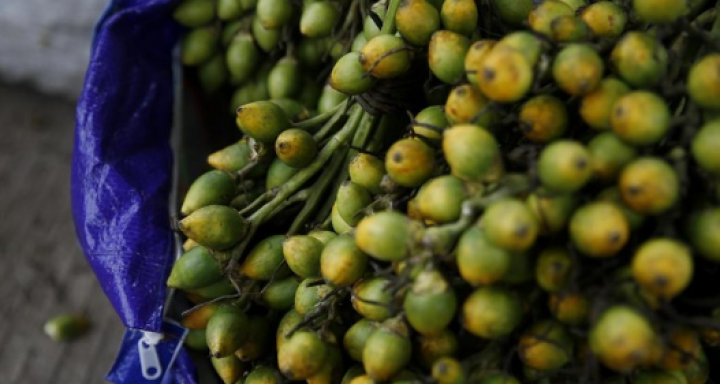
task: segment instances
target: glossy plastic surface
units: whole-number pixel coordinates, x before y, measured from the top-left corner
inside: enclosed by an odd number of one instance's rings
[[[72,169],[72,198],[74,221],[78,240],[104,291],[128,330],[118,360],[107,378],[116,383],[137,383],[137,370],[129,369],[139,358],[136,341],[132,343],[136,331],[162,332],[167,329],[163,322],[164,308],[168,294],[165,282],[174,258],[174,238],[170,226],[169,198],[172,187],[173,156],[170,144],[170,135],[173,122],[173,51],[182,29],[171,18],[173,0],[114,0],[97,24],[85,84],[77,106],[75,144]],[[192,364],[178,342],[157,344],[159,356],[176,356],[173,367],[164,367],[163,383],[195,383]]]

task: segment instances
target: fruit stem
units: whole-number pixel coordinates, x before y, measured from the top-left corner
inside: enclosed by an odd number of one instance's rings
[[[359,151],[355,148],[363,149],[367,144],[376,125],[377,119],[373,116],[367,113],[365,113],[362,118],[359,127],[354,136],[351,145],[352,147],[348,154],[348,158],[351,159],[357,155]]]
[[[716,51],[720,49],[720,1],[714,9],[716,14],[715,20],[713,24],[712,29],[708,32],[695,25],[694,23],[690,23],[685,26],[686,32],[688,32],[690,36],[695,37],[702,42],[705,46],[701,53],[703,56],[709,48]]]
[[[364,149],[370,139],[372,133],[377,125],[378,119],[368,113],[364,113],[358,129],[355,134],[349,150],[343,163],[343,170],[334,183],[332,191],[332,203],[326,203],[321,212],[321,214],[326,215],[330,213],[336,197],[337,192],[341,184],[348,179],[348,167],[353,158],[357,155],[359,151],[358,149]]]
[[[247,303],[250,299],[254,297],[253,293],[256,291],[259,286],[260,282],[258,281],[251,281],[247,285],[245,289],[239,292],[240,298],[233,304],[237,307],[240,308]]]
[[[367,153],[372,154],[377,157],[382,157],[377,155],[377,152],[381,151],[385,142],[386,134],[388,130],[388,125],[386,122],[386,120],[390,119],[390,115],[383,115],[378,121],[376,128],[373,133],[373,137],[371,141],[367,145],[365,149]]]
[[[691,23],[694,27],[703,28],[707,24],[712,23],[716,21],[718,9],[709,9],[704,12],[695,18]]]
[[[316,216],[316,221],[320,221],[324,222],[327,218],[331,224],[331,215],[332,208],[336,200],[337,192],[340,186],[348,177],[348,170],[349,162],[348,157],[345,157],[344,161],[341,162],[342,166],[339,173],[334,178],[332,186],[325,202],[322,206],[318,212]]]
[[[316,206],[324,190],[329,186],[331,181],[334,181],[329,195],[325,201],[318,214],[318,220],[324,220],[332,209],[338,189],[343,182],[347,180],[348,174],[347,169],[357,150],[351,149],[347,151],[343,151],[340,156],[334,156],[331,166],[331,171],[325,173],[318,182],[324,182],[323,186],[318,192],[313,194],[313,201],[306,204],[306,209],[310,205],[307,214]],[[363,113],[360,123],[351,143],[350,147],[364,147],[368,140],[376,119],[368,113]],[[298,229],[294,221],[290,228],[291,232]],[[306,220],[306,217],[301,217],[299,214],[295,221],[302,220]],[[342,167],[340,173],[338,173],[338,166]]]
[[[719,37],[720,35],[720,2],[718,2],[714,10],[715,10],[715,21],[712,28],[710,32],[711,36],[715,37]]]
[[[358,11],[360,7],[360,0],[353,0],[348,9],[347,16],[342,25],[339,31],[340,35],[341,34],[350,29],[353,23],[356,19]]]
[[[207,301],[198,304],[186,310],[181,313],[181,317],[183,318],[205,306],[224,301],[229,300],[236,299],[240,299],[239,304],[243,299],[243,297],[249,297],[250,292],[257,287],[257,282],[253,280],[243,292],[234,293],[234,294],[223,295]]]
[[[329,213],[328,213],[322,222],[318,229],[323,230],[330,230],[331,228],[331,224],[332,218]]]
[[[463,364],[469,373],[470,382],[474,379],[490,370],[499,369],[501,366],[502,356],[504,348],[500,342],[496,341],[492,341],[484,347],[482,351],[475,355],[468,358]]]
[[[359,211],[355,214],[355,218],[361,218],[362,216],[366,216],[371,215],[378,211],[392,209],[394,202],[402,197],[402,194],[396,193],[392,193],[390,194],[385,194],[378,197],[371,203]]]
[[[395,34],[395,15],[397,11],[402,0],[390,0],[386,14],[383,21],[383,25],[381,29],[381,34]]]
[[[529,189],[530,184],[528,180],[527,185],[514,185],[501,187],[492,193],[485,196],[472,198],[465,201],[462,206],[462,214],[461,219],[466,216],[473,216],[480,210],[485,208],[491,204],[506,197],[512,196],[518,193]]]
[[[717,42],[720,38],[720,2],[717,2],[714,9],[715,13],[715,19],[712,27],[710,31],[707,35],[710,40],[716,42],[715,47],[717,50]],[[704,49],[707,50],[707,47]]]
[[[461,233],[473,223],[479,211],[485,208],[491,204],[506,197],[513,196],[526,191],[530,189],[531,183],[527,177],[520,175],[509,175],[504,178],[499,187],[485,196],[473,197],[463,201],[461,215],[456,222],[434,227],[427,228],[424,233],[421,240],[424,246],[439,253],[447,252],[457,240]]]
[[[358,151],[352,148],[350,153],[348,153],[345,159],[342,163],[342,168],[336,177],[331,190],[330,194],[321,208],[316,217],[316,221],[326,221],[326,218],[332,219],[329,216],[336,198],[337,191],[342,183],[348,178],[348,167],[350,162]],[[377,135],[379,131],[374,129],[377,125],[378,120],[369,114],[365,113],[362,119],[358,130],[353,138],[351,146],[355,148],[364,148],[368,142],[370,134]]]
[[[347,149],[335,153],[330,161],[329,167],[312,186],[309,195],[310,195],[301,211],[296,217],[286,235],[292,235],[298,232],[318,205],[319,200],[324,197],[326,190],[331,184],[338,171],[343,164],[343,160],[347,152]]]
[[[267,147],[262,143],[257,142],[252,138],[249,142],[251,151],[251,158],[248,164],[236,172],[236,174],[231,176],[241,180],[262,160],[264,156],[268,154]]]
[[[330,313],[335,311],[333,309],[337,302],[337,297],[341,294],[348,291],[341,288],[334,288],[334,289],[321,298],[317,304],[304,316],[303,320],[291,329],[285,334],[285,338],[290,338],[296,332],[302,328],[310,326],[313,327],[316,320],[324,316],[327,316],[326,320],[330,320]],[[325,320],[321,326],[321,327],[325,325]]]
[[[348,105],[348,98],[328,111],[303,121],[297,122],[291,124],[293,128],[303,129],[308,130],[317,127],[339,114],[341,116],[343,115],[342,110],[343,112]]]
[[[272,189],[267,191],[261,195],[241,210],[239,212],[240,215],[243,216],[250,212],[254,210],[261,204],[268,200],[272,195],[276,193],[276,189]]]
[[[306,201],[311,195],[312,189],[310,188],[306,188],[296,193],[288,199],[283,201],[280,205],[267,216],[266,220],[269,220],[286,209],[291,205],[300,202]]]
[[[320,128],[312,137],[318,142],[323,141],[326,137],[335,127],[338,122],[345,114],[345,109],[342,109],[337,113]]]
[[[232,177],[236,178],[241,179],[247,174],[258,164],[259,160],[259,158],[255,156],[253,156],[248,164],[247,164],[233,175],[231,174]]]
[[[476,216],[476,209],[470,204],[463,204],[462,216],[455,222],[439,226],[429,227],[424,231],[420,240],[424,247],[436,254],[443,255],[448,255],[452,250],[454,245],[459,237],[466,229],[472,225]]]
[[[236,189],[236,194],[242,194],[246,193],[251,189],[255,187],[256,180],[242,180],[237,184]],[[232,177],[236,176],[230,172],[226,173]]]
[[[274,270],[270,278],[265,284],[263,288],[259,291],[257,296],[260,297],[263,295],[276,280],[277,273],[285,266],[287,266],[287,264],[286,260],[283,260]]]
[[[355,106],[348,121],[345,125],[322,149],[314,161],[295,175],[287,182],[280,187],[276,196],[271,201],[256,212],[248,219],[255,224],[260,224],[264,221],[266,216],[276,208],[309,179],[316,174],[333,154],[343,145],[347,142],[357,129],[364,112],[359,106]]]
[[[302,186],[306,182],[319,171],[326,162],[341,146],[347,142],[354,133],[358,126],[363,114],[363,109],[358,105],[354,105],[349,118],[344,126],[328,143],[319,153],[313,162],[305,168],[304,168],[278,189],[273,199],[262,207],[248,218],[249,223],[249,227],[242,241],[232,248],[231,253],[231,259],[228,264],[227,271],[233,272],[238,266],[239,260],[258,228],[274,210]]]

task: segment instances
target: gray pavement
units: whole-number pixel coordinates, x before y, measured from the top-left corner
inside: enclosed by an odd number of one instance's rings
[[[67,0],[59,1],[37,0],[0,0],[0,65],[0,79],[11,82],[28,82],[46,92],[74,97],[79,94],[89,54],[93,25],[110,0]]]
[[[74,122],[74,104],[65,100],[39,95],[24,88],[0,85],[0,341],[0,384],[25,384],[66,383],[70,384],[101,383],[113,359],[123,333],[123,328],[85,261],[77,244],[71,217],[69,181]],[[43,324],[48,317],[67,311],[85,313],[91,318],[93,329],[84,337],[72,343],[54,343],[43,334]]]

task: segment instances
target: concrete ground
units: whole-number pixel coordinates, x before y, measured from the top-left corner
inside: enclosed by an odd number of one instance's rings
[[[91,44],[92,28],[104,8],[109,4],[109,0],[68,0],[58,1],[36,0],[1,0],[0,12],[0,77],[11,82],[27,82],[48,93],[72,96],[79,94],[83,81]]]
[[[71,216],[69,185],[74,123],[74,103],[37,94],[24,88],[0,85],[0,341],[0,384],[101,383],[114,358],[124,329],[85,261],[76,241]],[[84,337],[72,343],[53,343],[43,332],[43,324],[50,317],[64,312],[78,312],[88,314],[94,328]]]

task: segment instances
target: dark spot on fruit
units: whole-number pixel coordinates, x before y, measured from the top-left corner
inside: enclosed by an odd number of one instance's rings
[[[280,142],[277,144],[278,148],[278,149],[283,150],[287,149],[289,146],[289,144],[285,142]]]
[[[624,113],[624,108],[622,106],[618,106],[620,107],[615,108],[615,114],[616,116],[621,117]]]
[[[653,284],[659,288],[664,288],[668,286],[669,284],[669,280],[667,277],[663,276],[656,276],[653,280]]]
[[[496,73],[493,69],[489,69],[487,68],[483,70],[483,76],[487,81],[491,81],[495,78],[496,74]]]
[[[639,186],[635,185],[631,185],[626,188],[627,193],[634,196],[638,195],[642,192],[642,188]]]
[[[588,89],[590,86],[590,82],[587,80],[581,80],[579,84],[578,85],[578,91],[581,95],[582,94],[586,93],[589,89]]]
[[[485,46],[485,42],[478,42],[473,45],[474,49],[479,50],[480,50]]]
[[[558,272],[563,270],[564,268],[564,263],[563,263],[559,261],[554,261],[556,262],[551,263],[550,267],[555,271],[557,271]]]
[[[526,237],[529,233],[529,227],[526,225],[521,225],[516,227],[514,232],[515,236],[519,238],[523,238]]]
[[[456,94],[461,96],[466,94],[467,93],[467,89],[464,87],[460,87],[455,90],[455,92]]]
[[[612,244],[618,243],[621,239],[621,235],[620,233],[616,231],[613,231],[609,233],[608,238],[609,242]]]
[[[613,15],[608,15],[608,21],[609,25],[613,26],[615,21],[615,19]]]
[[[394,153],[392,158],[394,162],[398,163],[402,162],[403,158],[402,154],[398,153]]]
[[[437,365],[437,370],[439,374],[444,375],[448,373],[449,373],[449,369],[448,365],[444,363],[441,363]]]
[[[588,162],[586,158],[582,157],[579,157],[575,159],[574,164],[577,169],[581,170],[585,169],[588,165]]]

